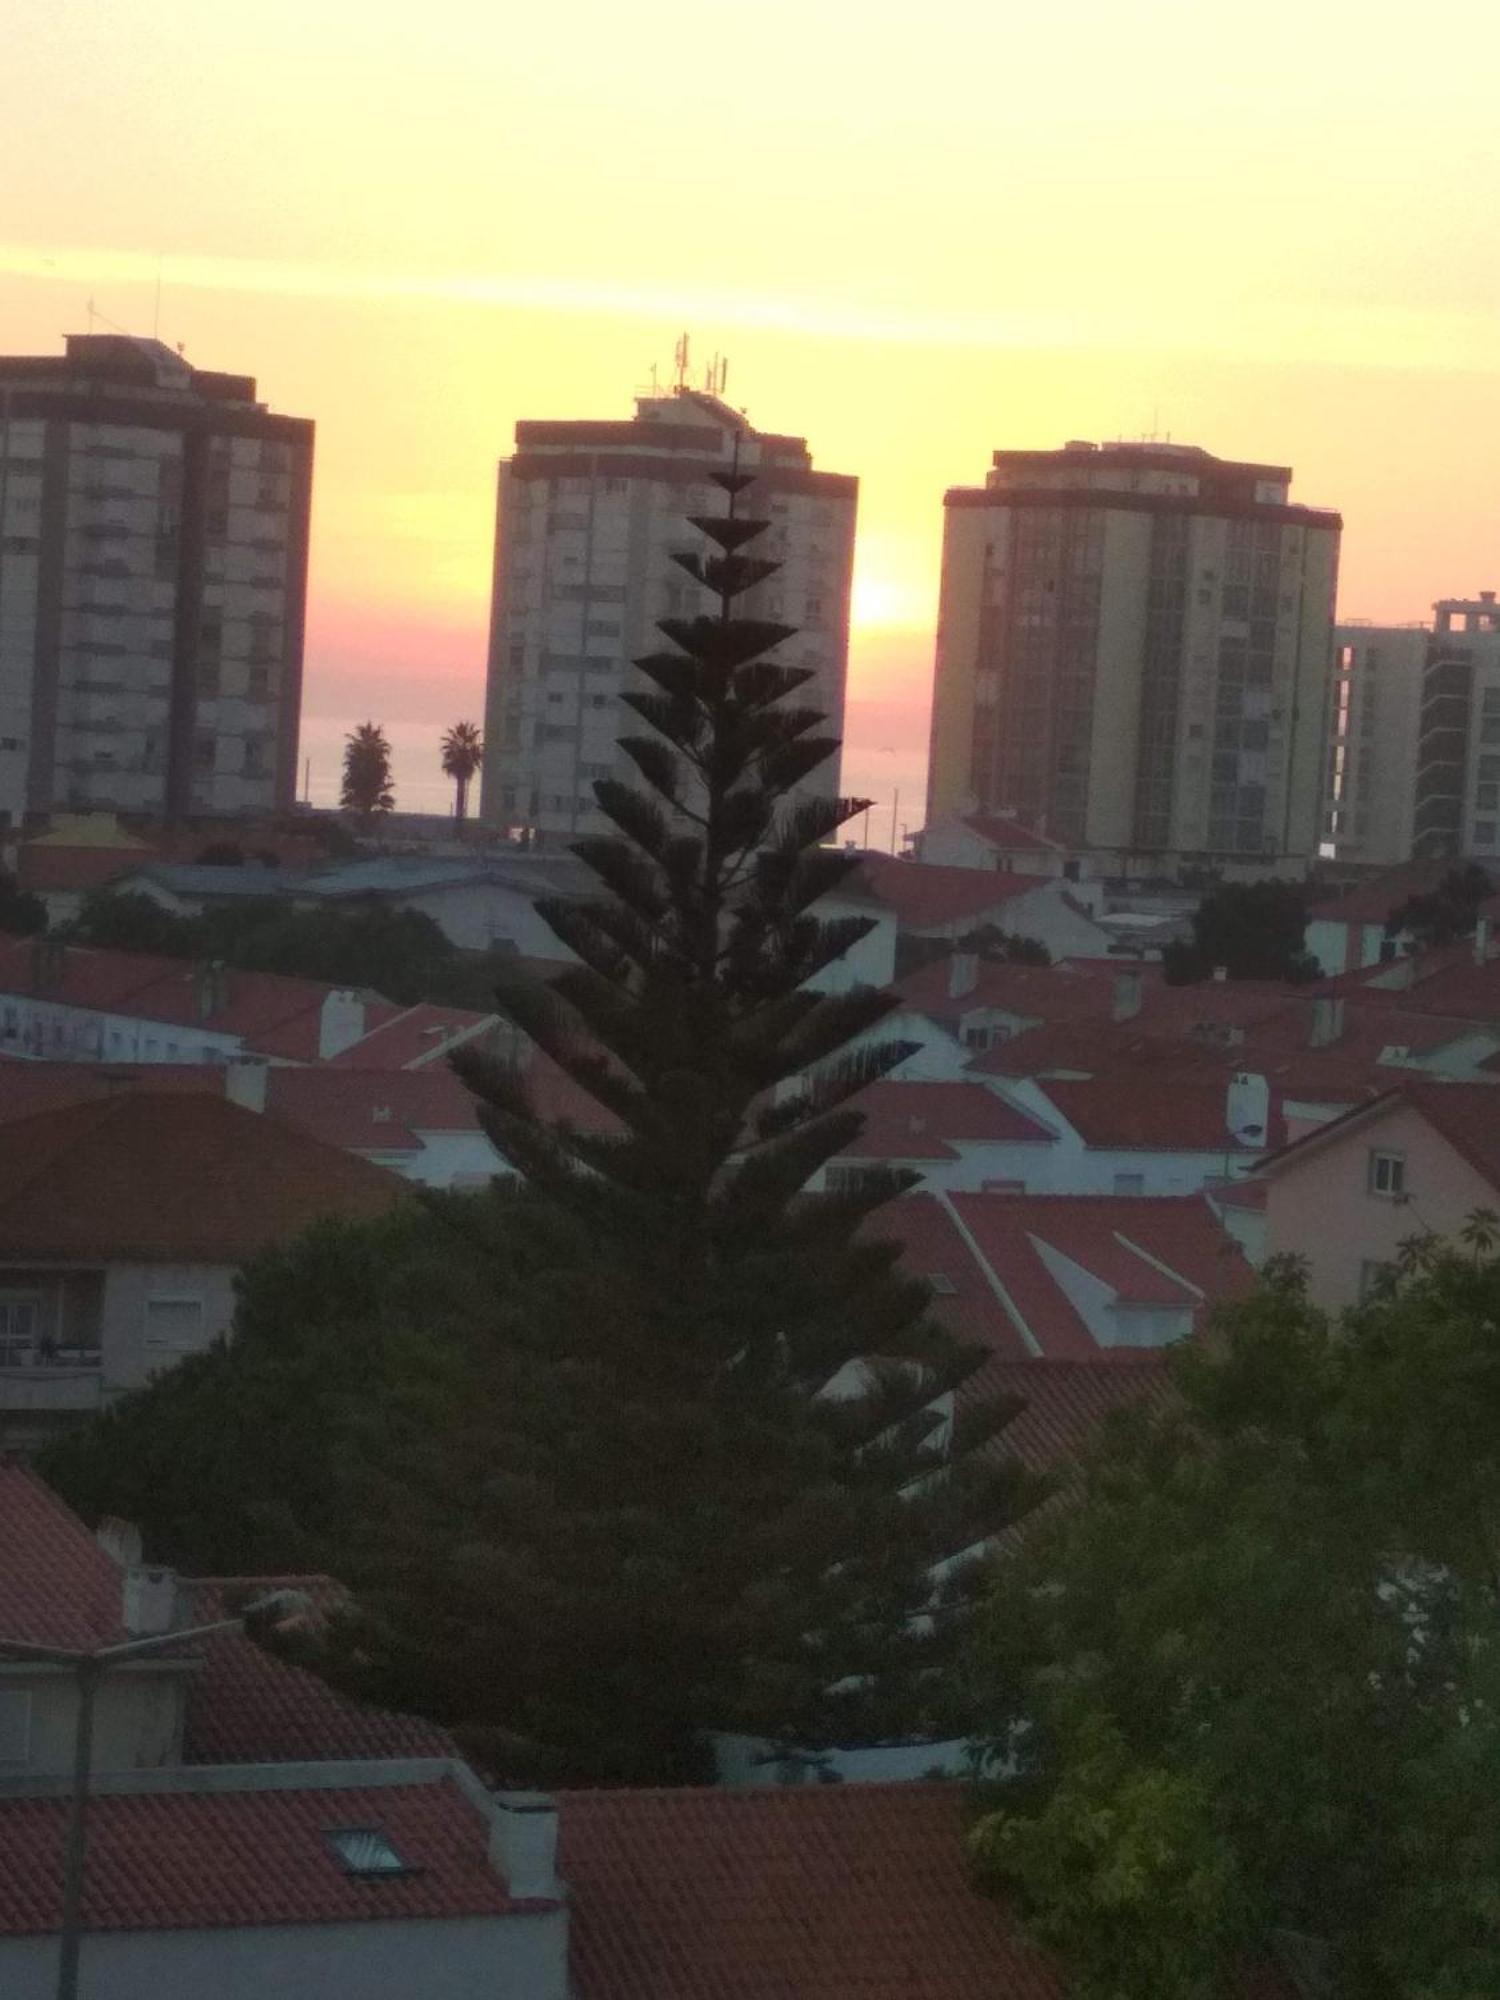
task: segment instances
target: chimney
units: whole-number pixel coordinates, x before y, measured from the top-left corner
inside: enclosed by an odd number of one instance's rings
[[[141,1564],[142,1540],[139,1526],[115,1516],[106,1516],[101,1521],[96,1531],[95,1540],[111,1559],[124,1570]]]
[[[223,961],[215,960],[198,966],[195,976],[197,1013],[200,1020],[205,1020],[224,1010],[228,1003],[228,973]]]
[[[978,982],[979,959],[976,952],[956,952],[951,956],[948,987],[948,997],[952,999],[962,998],[975,990]]]
[[[319,1059],[327,1061],[363,1039],[366,1031],[364,1001],[357,992],[344,989],[331,989],[326,995],[320,1011],[319,1038]]]
[[[251,1059],[239,1059],[226,1064],[224,1073],[226,1099],[252,1112],[264,1112],[267,1104],[268,1072],[269,1065],[263,1061]]]
[[[1343,1035],[1345,1003],[1344,997],[1319,997],[1313,1000],[1309,1043],[1310,1048],[1326,1048],[1338,1042]]]
[[[1491,920],[1486,916],[1480,916],[1476,919],[1473,944],[1474,960],[1477,965],[1483,966],[1488,962],[1490,954],[1491,928]]]
[[[1120,1023],[1134,1019],[1140,1014],[1143,1002],[1144,980],[1140,970],[1119,972],[1113,980],[1111,1017],[1114,1022]]]
[[[1217,965],[1212,968],[1212,977],[1215,982],[1225,982],[1228,978],[1228,970],[1226,966]]]
[[[558,1818],[555,1802],[546,1794],[523,1791],[501,1791],[494,1793],[488,1858],[504,1877],[512,1900],[556,1900],[560,1892],[556,1869]]]
[[[144,1566],[137,1563],[126,1568],[123,1577],[123,1622],[126,1632],[133,1637],[153,1636],[171,1630],[176,1620],[177,1600],[177,1580],[175,1572],[168,1568]]]

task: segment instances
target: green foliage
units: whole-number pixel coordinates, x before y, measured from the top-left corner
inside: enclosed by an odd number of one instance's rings
[[[469,785],[481,768],[483,756],[483,737],[478,725],[468,722],[458,722],[444,734],[441,749],[442,770],[455,781],[455,819],[461,829],[465,819]]]
[[[1425,2000],[1500,1990],[1500,1904],[1493,1861],[1500,1829],[1500,1276],[1483,1221],[1466,1249],[1428,1250],[1384,1294],[1334,1327],[1308,1305],[1295,1269],[1279,1267],[1254,1298],[1221,1313],[1218,1346],[1181,1357],[1177,1409],[1119,1420],[1089,1467],[1082,1504],[1054,1518],[1001,1577],[973,1661],[998,1750],[1024,1719],[1020,1776],[1000,1785],[975,1840],[985,1864],[1020,1896],[1039,1934],[1063,1951],[1097,2000],[1198,2000],[1234,1993],[1233,1969],[1276,1926],[1328,1941],[1339,1991],[1379,2000]]]
[[[392,784],[390,747],[384,731],[378,726],[366,721],[350,733],[345,742],[341,795],[341,805],[356,814],[365,825],[394,809],[395,800]]]
[[[1301,885],[1272,878],[1248,883],[1228,883],[1214,887],[1203,897],[1192,919],[1192,941],[1172,941],[1162,953],[1164,976],[1168,984],[1191,984],[1209,978],[1221,966],[1232,979],[1284,980],[1302,984],[1319,976],[1316,962],[1305,952],[1306,904]]]
[[[239,969],[271,972],[373,990],[402,1005],[428,999],[485,1010],[492,1008],[497,958],[456,951],[434,920],[420,911],[396,909],[373,897],[346,907],[306,909],[278,896],[240,899],[209,908],[199,917],[177,916],[140,893],[103,890],[88,895],[68,936],[76,943],[224,964]]]
[[[1411,896],[1390,911],[1384,929],[1390,938],[1409,932],[1417,949],[1431,949],[1473,935],[1480,905],[1493,893],[1493,885],[1486,871],[1477,863],[1472,862],[1449,871],[1435,891]]]
[[[648,785],[595,788],[619,836],[580,844],[602,887],[593,901],[540,906],[579,961],[542,989],[506,961],[502,997],[516,1022],[601,1108],[588,1130],[550,1124],[533,1110],[525,1071],[467,1051],[460,1062],[492,1138],[525,1179],[364,1230],[325,1230],[263,1262],[246,1278],[235,1342],[167,1377],[55,1452],[49,1470],[84,1509],[141,1517],[158,1553],[217,1570],[329,1568],[356,1589],[362,1610],[339,1627],[315,1664],[350,1691],[443,1720],[494,1768],[533,1778],[651,1783],[704,1777],[706,1732],[730,1728],[797,1745],[952,1732],[949,1679],[975,1581],[962,1567],[935,1589],[932,1565],[1002,1528],[1036,1491],[1015,1465],[985,1454],[1016,1406],[966,1396],[951,1451],[942,1410],[987,1358],[933,1323],[925,1285],[898,1275],[896,1246],[863,1226],[902,1181],[810,1198],[805,1184],[860,1128],[847,1101],[907,1053],[903,1044],[846,1059],[843,1050],[893,1004],[868,989],[828,996],[808,982],[865,934],[863,919],[824,923],[812,911],[850,863],[823,842],[859,806],[792,796],[834,749],[816,714],[786,701],[809,676],[766,658],[786,629],[734,617],[732,600],[770,567],[735,553],[756,523],[700,521],[723,552],[682,561],[720,599],[719,615],[663,625],[676,650],[641,661],[642,690],[627,698],[651,730],[624,743]]]
[[[14,877],[0,867],[0,932],[17,936],[38,935],[46,930],[48,921],[46,907],[39,897],[21,890]]]

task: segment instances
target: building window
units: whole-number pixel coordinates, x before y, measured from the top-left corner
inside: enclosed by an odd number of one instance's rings
[[[1496,843],[1496,832],[1497,822],[1490,820],[1476,820],[1473,824],[1473,844],[1477,847],[1493,848]]]
[[[26,1767],[30,1761],[31,1695],[28,1690],[0,1688],[0,1769],[18,1769]]]
[[[1113,1180],[1113,1193],[1118,1196],[1142,1195],[1145,1191],[1145,1176],[1141,1173],[1121,1172],[1115,1174]]]
[[[976,1025],[965,1028],[963,1032],[963,1040],[965,1047],[977,1051],[987,1051],[993,1046],[993,1031],[989,1026]]]
[[[329,1845],[348,1874],[364,1877],[387,1877],[404,1875],[411,1872],[408,1864],[381,1830],[373,1828],[352,1828],[330,1829],[325,1836]]]
[[[40,1329],[41,1301],[36,1294],[0,1294],[0,1367],[25,1366],[31,1358]]]
[[[1357,1298],[1360,1304],[1367,1303],[1379,1293],[1384,1279],[1390,1267],[1380,1260],[1364,1259],[1360,1261]]]
[[[203,1345],[204,1304],[200,1298],[161,1297],[149,1299],[146,1303],[144,1341],[145,1347],[152,1352],[185,1353],[195,1351]]]
[[[1392,1152],[1371,1150],[1368,1160],[1368,1189],[1372,1194],[1391,1199],[1399,1199],[1405,1195],[1404,1168],[1404,1155]]]

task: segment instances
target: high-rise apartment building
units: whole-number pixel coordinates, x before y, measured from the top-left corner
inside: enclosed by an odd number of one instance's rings
[[[196,369],[156,340],[93,334],[69,337],[63,357],[0,357],[0,823],[59,809],[111,809],[165,818],[265,812],[295,799],[313,443],[311,422],[271,414],[256,398],[254,379]]]
[[[1014,813],[1055,839],[1128,859],[1304,862],[1316,852],[1340,523],[1338,514],[1289,504],[1289,468],[1222,461],[1195,446],[1072,442],[1057,451],[997,451],[985,487],[948,492],[928,798],[929,822],[971,810]]]
[[[1438,600],[1430,626],[1339,625],[1328,717],[1325,786],[1325,839],[1338,859],[1391,865],[1410,858],[1500,860],[1500,602],[1492,590],[1475,597]]]
[[[1418,756],[1425,666],[1432,630],[1421,624],[1388,627],[1342,622],[1335,630],[1334,670],[1329,694],[1324,791],[1323,845],[1338,860],[1388,867],[1407,861],[1413,853]]]
[[[482,817],[491,827],[524,829],[543,846],[607,827],[591,792],[597,777],[635,775],[616,739],[644,727],[621,703],[622,692],[643,681],[630,662],[665,645],[655,622],[717,607],[673,560],[674,552],[709,551],[687,517],[724,512],[726,496],[707,476],[735,460],[756,478],[737,503],[741,512],[771,523],[748,553],[777,560],[778,572],[739,601],[738,610],[797,628],[778,656],[814,674],[800,699],[825,711],[835,732],[842,728],[857,480],[814,470],[804,439],[758,432],[716,395],[683,389],[638,399],[632,421],[520,422],[514,455],[500,464],[488,684]],[[837,791],[837,762],[833,760],[806,783],[812,795]]]

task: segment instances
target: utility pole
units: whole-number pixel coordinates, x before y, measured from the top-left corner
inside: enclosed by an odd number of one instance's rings
[[[82,1907],[96,1700],[100,1685],[111,1668],[164,1651],[173,1646],[242,1629],[249,1618],[279,1611],[284,1618],[308,1607],[304,1593],[284,1589],[252,1602],[237,1616],[197,1626],[176,1629],[85,1652],[0,1637],[0,1655],[20,1661],[71,1668],[77,1692],[72,1777],[64,1861],[56,1992],[56,2000],[77,2000],[82,1932]]]

